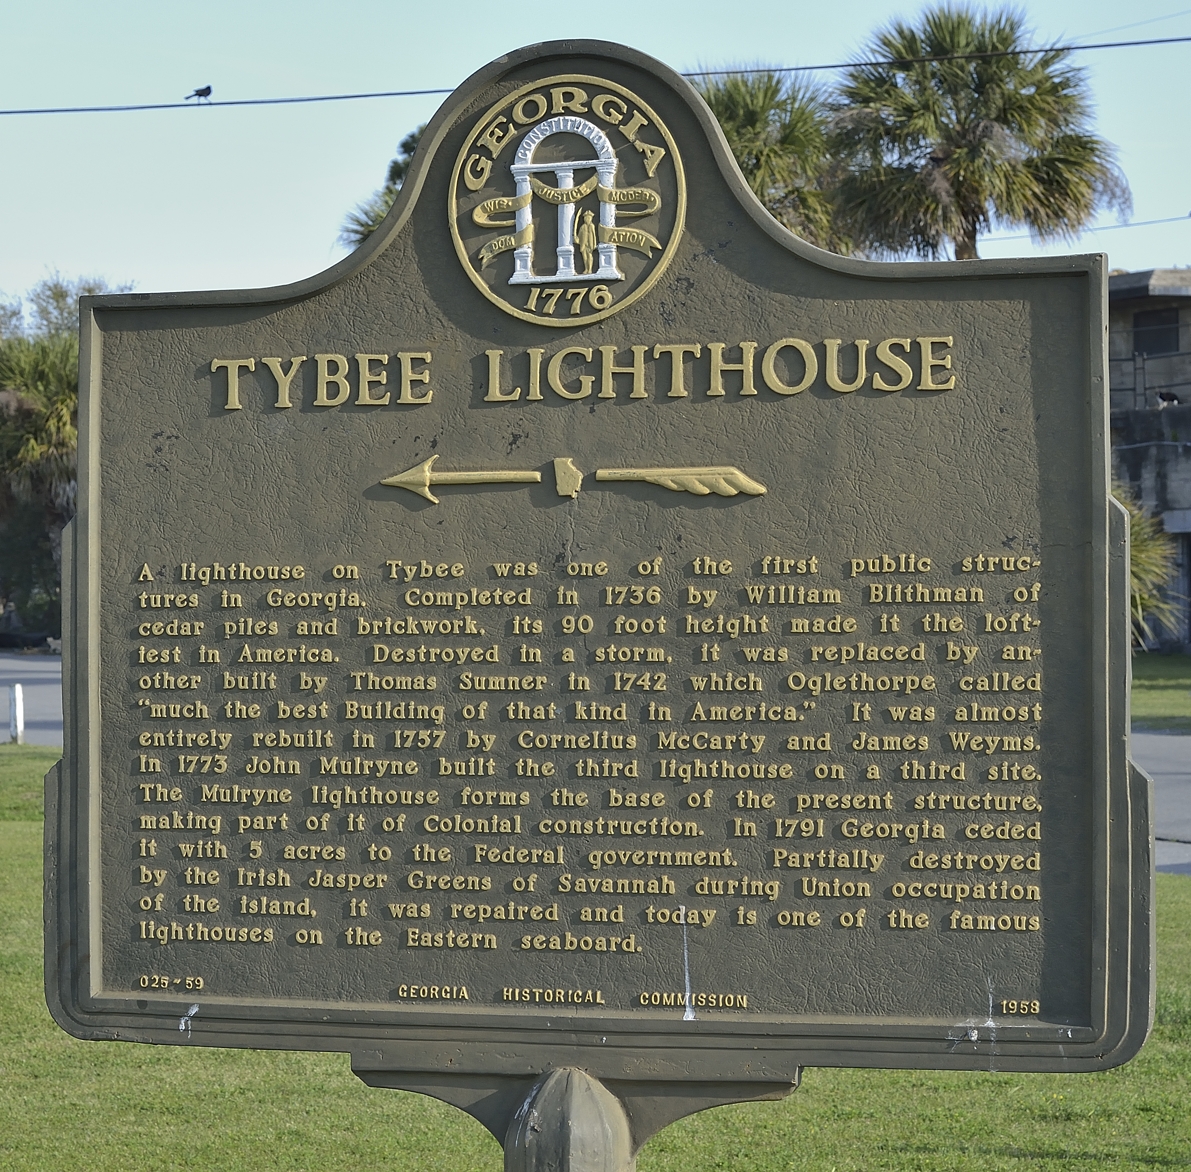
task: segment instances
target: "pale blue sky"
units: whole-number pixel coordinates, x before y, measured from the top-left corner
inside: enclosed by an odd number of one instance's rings
[[[217,99],[453,86],[487,61],[522,44],[568,36],[595,36],[629,43],[678,69],[835,62],[857,53],[870,31],[893,16],[914,16],[920,5],[889,0],[841,0],[816,4],[745,0],[604,4],[378,2],[374,0],[151,0],[0,0],[6,59],[0,78],[0,108],[172,101],[209,82]],[[441,98],[400,98],[318,105],[0,118],[0,292],[17,295],[51,271],[133,282],[141,291],[262,286],[292,281],[321,270],[344,255],[335,240],[345,212],[379,186],[399,139],[435,110]],[[1137,221],[1191,213],[1184,82],[1191,69],[1191,44],[1081,54],[1098,104],[1098,131],[1115,144],[1133,190]],[[1025,14],[1042,39],[1120,39],[1191,34],[1191,5],[1183,12],[1179,0],[1122,5],[1116,0],[1033,0]],[[1106,250],[1114,267],[1133,269],[1191,264],[1191,219],[1184,223],[1085,234],[1077,246],[1035,250],[1028,240],[980,242],[985,257]],[[1101,31],[1182,12],[1175,17],[1100,36]]]

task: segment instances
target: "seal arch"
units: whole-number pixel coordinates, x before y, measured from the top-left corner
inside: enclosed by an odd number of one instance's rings
[[[610,140],[603,130],[588,120],[568,115],[552,118],[537,125],[525,135],[510,166],[516,185],[516,239],[520,242],[514,251],[514,270],[508,284],[536,284],[565,280],[592,281],[617,281],[625,279],[617,264],[617,246],[613,238],[616,224],[616,205],[604,195],[614,189],[618,162]],[[600,208],[600,239],[597,245],[598,267],[594,273],[578,274],[574,266],[575,247],[574,230],[576,203],[588,193],[584,185],[575,186],[574,171],[594,168]],[[535,274],[531,202],[536,187],[538,195],[544,195],[557,205],[558,221],[555,274],[543,276]],[[597,153],[596,159],[534,163],[533,157],[538,146],[549,138],[562,133],[578,134],[591,142]],[[549,188],[532,180],[540,172],[554,172],[556,187]]]

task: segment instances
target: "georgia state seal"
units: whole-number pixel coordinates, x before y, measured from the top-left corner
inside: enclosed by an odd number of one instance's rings
[[[585,75],[562,75],[522,87],[492,106],[474,126],[456,159],[449,197],[450,226],[458,258],[478,290],[509,314],[544,326],[577,327],[608,317],[642,296],[662,274],[679,243],[685,216],[685,177],[673,137],[654,111],[629,90],[607,80]]]

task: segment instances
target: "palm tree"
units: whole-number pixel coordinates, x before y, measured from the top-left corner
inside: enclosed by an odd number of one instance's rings
[[[1147,511],[1132,488],[1113,475],[1111,493],[1129,512],[1130,591],[1130,613],[1133,644],[1137,650],[1145,650],[1155,636],[1150,620],[1155,620],[1173,634],[1177,634],[1179,627],[1179,608],[1167,590],[1176,573],[1177,552],[1174,540],[1164,529],[1160,520]]]
[[[767,208],[783,225],[812,243],[841,252],[850,252],[849,243],[836,232],[830,195],[826,188],[828,157],[826,136],[827,108],[820,90],[768,71],[751,71],[720,76],[703,75],[695,85],[719,122],[729,146],[750,188]]]
[[[78,383],[78,298],[82,295],[128,291],[130,284],[113,288],[100,278],[69,280],[56,273],[38,283],[22,299],[0,304],[0,612],[8,613],[10,604],[37,629],[59,630],[60,569],[63,528],[75,514]]]
[[[358,247],[377,229],[391,208],[407,174],[414,154],[425,128],[423,124],[410,133],[400,142],[397,155],[390,163],[384,186],[350,212],[340,231],[340,243],[352,248]]]
[[[985,13],[964,7],[943,6],[926,11],[918,28],[896,21],[873,37],[866,55],[881,62],[850,67],[839,86],[831,145],[846,167],[836,193],[841,220],[870,254],[938,257],[949,242],[955,259],[976,259],[978,236],[995,224],[1026,227],[1037,241],[1073,238],[1105,206],[1127,214],[1131,199],[1110,145],[1090,132],[1091,104],[1083,70],[1067,64],[1067,50],[1029,50],[1021,16],[1009,10]],[[974,59],[919,61],[967,54],[988,54]]]
[[[63,528],[75,513],[76,479],[78,336],[71,332],[34,337],[19,336],[0,339],[0,609],[4,623],[60,634],[60,580]]]
[[[0,387],[4,388],[4,409],[0,415],[0,459],[5,483],[0,486],[0,495],[11,494],[10,500],[41,509],[56,563],[60,559],[61,531],[75,513],[78,385],[78,336],[74,331],[32,337],[7,338],[0,345]]]

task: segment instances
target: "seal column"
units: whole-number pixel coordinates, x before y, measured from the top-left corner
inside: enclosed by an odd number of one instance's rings
[[[617,246],[614,239],[614,230],[616,226],[616,205],[612,200],[604,198],[603,191],[611,193],[615,187],[617,162],[614,155],[610,160],[602,158],[597,165],[598,183],[603,190],[600,193],[600,238],[597,248],[599,260],[599,267],[596,277],[605,280],[621,280],[623,277],[617,266]]]
[[[558,223],[557,231],[558,237],[556,249],[557,267],[555,278],[574,278],[576,274],[574,266],[574,224],[576,208],[574,203],[565,199],[559,203],[557,215]],[[555,170],[557,186],[560,191],[566,191],[574,188],[574,171],[568,168],[564,169]]]
[[[518,205],[515,211],[515,239],[525,241],[514,248],[514,271],[508,283],[515,284],[534,281],[533,264],[532,214],[531,204],[532,196],[529,178],[529,168],[513,164],[511,168],[516,184],[516,194]]]

